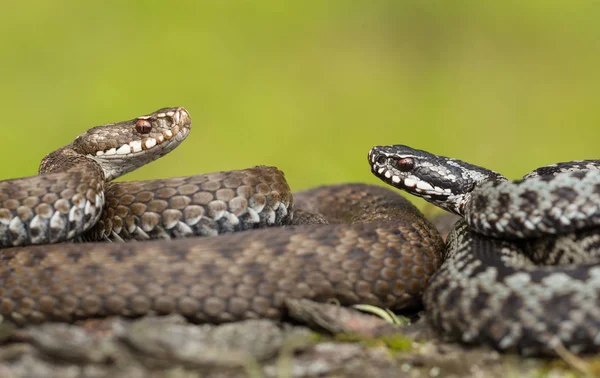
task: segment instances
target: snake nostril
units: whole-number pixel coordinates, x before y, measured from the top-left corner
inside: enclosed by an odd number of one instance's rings
[[[175,112],[174,118],[174,122],[178,124],[189,124],[191,119],[191,118],[188,111],[184,108],[180,108],[177,112]]]
[[[387,160],[386,156],[382,155],[379,155],[376,159],[376,163],[379,165],[385,165],[387,161]]]

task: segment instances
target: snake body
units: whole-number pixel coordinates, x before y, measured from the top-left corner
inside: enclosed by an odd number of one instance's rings
[[[0,247],[50,243],[71,239],[92,227],[99,219],[104,203],[104,183],[166,154],[179,145],[188,134],[191,126],[189,114],[182,108],[165,108],[146,116],[139,117],[134,120],[94,127],[76,138],[72,143],[47,155],[41,162],[38,176],[0,181]]]
[[[392,191],[372,185],[352,184],[322,187],[292,195],[282,173],[274,167],[256,167],[251,169],[145,182],[99,184],[107,187],[92,194],[85,183],[72,190],[93,201],[94,208],[99,209],[102,196],[107,196],[101,217],[83,238],[119,240],[134,238],[137,242],[111,243],[107,242],[43,244],[51,240],[39,240],[39,244],[0,249],[0,314],[19,324],[73,320],[112,315],[137,316],[152,313],[162,314],[179,313],[196,322],[223,322],[256,317],[278,318],[284,315],[286,298],[307,298],[320,301],[336,299],[342,304],[365,303],[397,309],[418,304],[428,279],[439,266],[443,242],[434,227],[407,201]],[[187,134],[191,125],[189,114],[182,108],[167,108],[132,120],[97,127],[79,137],[76,142],[45,157],[39,176],[3,182],[3,199],[0,206],[12,211],[20,197],[31,198],[17,206],[8,225],[34,200],[46,203],[45,197],[61,197],[64,192],[54,193],[52,181],[74,180],[77,175],[89,175],[99,182],[111,179],[133,167],[127,152],[136,153],[144,164],[173,149],[176,143],[163,145],[158,142],[178,141]],[[51,230],[66,223],[75,223],[90,205],[72,202],[52,207],[44,219],[49,227],[33,227],[35,217],[18,217],[24,225],[16,235],[28,235],[27,230]],[[14,197],[13,186],[29,182],[49,190]],[[17,237],[7,236],[5,245],[27,244],[33,236]],[[253,230],[257,227],[322,222],[326,216],[331,224],[308,224]],[[53,224],[55,213],[66,221]],[[294,201],[305,208],[304,212],[294,209]],[[99,216],[95,210],[86,226]],[[147,149],[154,153],[150,156],[142,154]],[[80,148],[80,141],[91,141]]]
[[[274,167],[261,166],[248,169],[212,173],[200,175],[143,181],[108,183],[106,190],[107,200],[100,218],[93,228],[84,235],[85,240],[101,240],[124,241],[130,240],[173,239],[194,236],[215,236],[223,233],[291,224],[292,220],[294,201],[289,187],[282,172]]]
[[[374,147],[368,155],[373,173],[384,181],[463,217],[449,234],[443,265],[432,279],[423,296],[428,320],[437,329],[449,337],[468,343],[484,343],[504,351],[516,351],[523,354],[554,354],[562,346],[576,353],[600,351],[600,266],[598,260],[600,249],[600,161],[592,160],[559,163],[537,169],[519,181],[510,181],[496,172],[454,159],[436,155],[402,145]]]

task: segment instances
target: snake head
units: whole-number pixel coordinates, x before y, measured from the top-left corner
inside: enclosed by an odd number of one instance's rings
[[[424,199],[437,206],[459,215],[463,215],[463,209],[473,190],[478,184],[502,176],[490,170],[469,164],[459,160],[437,155],[403,145],[393,145],[389,146],[376,146],[370,150],[368,157],[372,173],[383,181],[394,187]]]
[[[103,170],[107,180],[111,180],[123,174],[127,173],[164,155],[176,148],[187,136],[191,128],[191,118],[187,110],[182,107],[161,108],[152,113],[126,121],[98,126],[90,129],[76,138],[70,147],[75,152],[89,157],[99,163]]]

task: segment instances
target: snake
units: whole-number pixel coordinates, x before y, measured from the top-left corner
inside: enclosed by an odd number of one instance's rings
[[[565,348],[572,353],[591,353],[600,351],[600,268],[598,257],[600,250],[600,160],[584,160],[556,163],[536,169],[519,180],[512,181],[497,172],[459,160],[402,145],[375,146],[368,154],[372,172],[383,181],[461,217],[449,234],[441,268],[432,277],[424,293],[424,303],[428,323],[446,338],[469,344],[487,344],[501,351],[513,351],[526,355],[555,355]]]
[[[171,152],[191,133],[191,116],[184,107],[170,107],[129,120],[92,127],[77,137],[74,141],[44,157],[35,176],[0,181],[0,315],[19,326],[47,322],[68,322],[112,316],[137,317],[147,315],[180,314],[195,323],[220,323],[253,318],[283,319],[286,315],[286,299],[302,298],[322,302],[334,300],[343,305],[365,303],[397,310],[418,306],[427,282],[440,265],[443,242],[434,226],[398,192],[376,185],[353,183],[323,186],[292,194],[283,174],[278,168],[266,166],[157,180],[118,182],[112,180]]]

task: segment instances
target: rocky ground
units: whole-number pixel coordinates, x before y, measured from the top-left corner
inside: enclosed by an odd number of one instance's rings
[[[134,320],[115,318],[87,321],[75,325],[49,324],[18,329],[4,322],[0,329],[0,377],[169,377],[458,377],[563,377],[600,376],[600,359],[589,358],[583,359],[568,355],[555,359],[534,359],[501,354],[487,348],[470,348],[439,340],[419,317],[409,326],[394,326],[377,317],[332,305],[324,305],[306,301],[294,301],[287,304],[294,323],[282,323],[265,320],[251,320],[217,326],[189,324],[180,316],[150,317]]]

